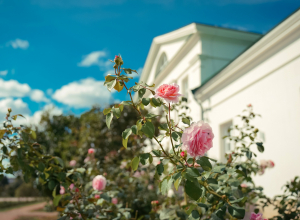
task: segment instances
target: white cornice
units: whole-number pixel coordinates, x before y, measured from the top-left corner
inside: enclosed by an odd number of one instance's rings
[[[209,81],[198,89],[195,93],[195,97],[201,101],[203,101],[232,82],[246,73],[258,65],[264,60],[271,56],[281,49],[287,45],[300,37],[300,9],[296,12],[287,19],[280,24],[257,42],[237,58],[226,67],[214,77]]]

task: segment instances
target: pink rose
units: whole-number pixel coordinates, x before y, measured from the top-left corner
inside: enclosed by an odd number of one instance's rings
[[[267,165],[269,168],[273,168],[275,165],[273,161],[272,160],[268,160],[270,161],[267,161]]]
[[[90,157],[86,157],[84,160],[84,163],[87,163],[90,159]]]
[[[190,127],[184,130],[183,134],[182,135],[183,149],[188,151],[186,152],[193,157],[200,156],[204,156],[207,151],[213,146],[212,139],[213,141],[214,135],[212,129],[209,125],[209,124],[202,122],[204,121],[200,121],[196,123],[192,123]]]
[[[257,214],[253,212],[251,214],[250,220],[262,220],[262,214],[261,213],[257,213]]]
[[[158,163],[158,165],[161,164],[161,161],[158,161],[157,165]]]
[[[93,154],[95,151],[95,149],[91,148],[89,149],[88,150],[88,154]]]
[[[153,188],[154,188],[152,184],[151,184],[149,185],[148,186],[148,190],[153,190]]]
[[[95,195],[95,198],[98,199],[100,198],[100,195]]]
[[[69,187],[72,191],[74,187],[74,186],[73,182],[72,185],[71,183]]]
[[[179,101],[179,97],[182,96],[182,95],[178,93],[179,91],[179,86],[177,84],[173,83],[174,84],[163,84],[156,89],[156,93],[155,97],[159,97],[164,99],[169,103],[174,102],[172,103],[177,103]]]
[[[243,183],[240,185],[242,188],[247,188],[248,187],[247,184]]]
[[[106,185],[106,179],[105,177],[101,175],[97,175],[93,180],[92,185],[93,185],[93,189],[96,190],[100,191],[105,189]]]
[[[116,198],[112,198],[112,203],[116,205],[118,203],[118,199]]]
[[[76,165],[76,161],[75,160],[71,160],[69,163],[70,166],[74,167]]]
[[[122,169],[126,168],[127,164],[127,162],[126,161],[122,161],[120,167]]]
[[[65,192],[65,188],[62,186],[60,186],[60,193],[62,196]]]
[[[247,107],[250,107],[248,108],[252,107],[252,104],[248,104]]]
[[[136,171],[133,175],[134,177],[139,178],[141,175],[142,174],[138,171]]]

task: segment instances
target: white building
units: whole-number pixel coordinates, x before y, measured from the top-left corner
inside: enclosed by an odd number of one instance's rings
[[[266,171],[265,175],[256,177],[257,184],[263,186],[267,195],[272,196],[279,193],[282,186],[296,175],[300,175],[300,43],[300,9],[264,36],[258,34],[210,26],[194,23],[169,33],[154,38],[140,80],[149,84],[154,83],[158,85],[175,82],[181,87],[181,92],[188,98],[192,117],[196,122],[203,117],[212,127],[215,135],[214,146],[209,152],[209,156],[221,160],[226,150],[223,138],[225,129],[233,123],[236,115],[240,114],[247,104],[252,103],[255,112],[261,114],[263,118],[255,120],[255,125],[261,130],[260,136],[264,141],[265,150],[264,154],[258,153],[258,159],[272,159],[275,163],[275,168]],[[196,102],[202,103],[204,111],[201,111],[200,105]]]

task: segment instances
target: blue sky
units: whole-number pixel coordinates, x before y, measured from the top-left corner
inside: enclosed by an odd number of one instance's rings
[[[261,33],[267,32],[300,7],[300,0],[187,0],[181,1],[171,0],[36,0],[0,0],[0,117],[2,118],[7,107],[12,107],[15,113],[21,113],[37,119],[43,109],[55,106],[56,113],[66,112],[78,114],[86,110],[94,103],[104,104],[116,100],[126,99],[126,93],[117,93],[109,94],[102,85],[105,73],[111,70],[111,64],[106,62],[120,52],[124,60],[126,66],[141,71],[145,62],[152,40],[156,36],[163,34],[195,22]]]

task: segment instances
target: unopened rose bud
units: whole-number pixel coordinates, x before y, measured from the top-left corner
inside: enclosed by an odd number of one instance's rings
[[[117,56],[116,54],[114,61],[117,66],[119,66],[123,65],[123,61],[121,56]]]
[[[8,112],[12,112],[12,109],[10,108],[8,108]]]
[[[118,68],[118,65],[116,64],[114,64],[113,68],[116,69]]]
[[[185,159],[186,159],[187,155],[185,151],[182,151],[180,154],[181,157]]]
[[[252,107],[252,104],[248,104],[247,107],[250,107],[248,108]]]

